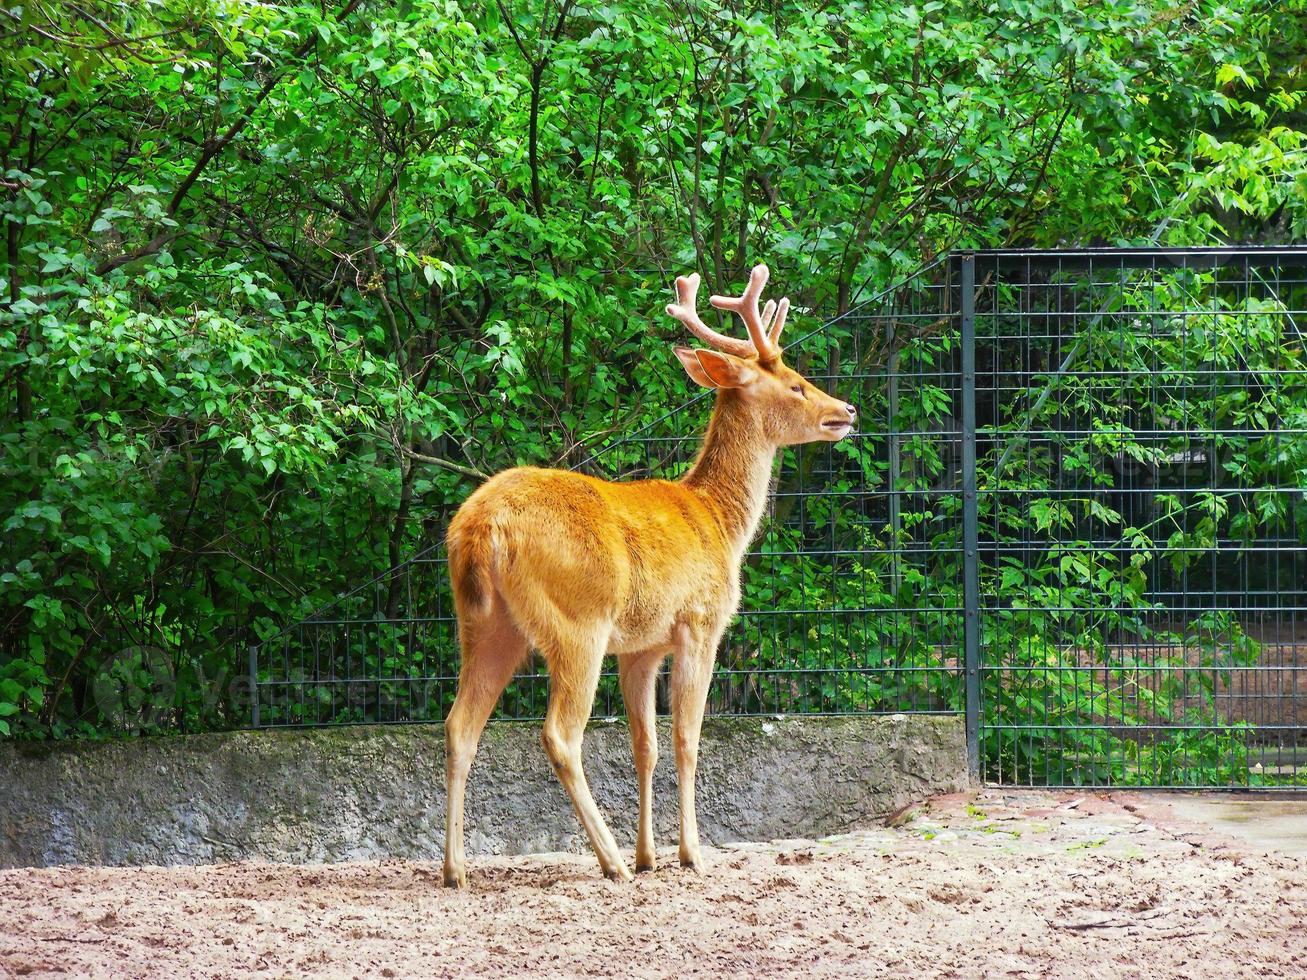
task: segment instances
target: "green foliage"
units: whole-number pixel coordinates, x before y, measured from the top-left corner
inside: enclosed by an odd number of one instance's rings
[[[1301,58],[1302,4],[1115,2],[1012,0],[984,5],[775,3],[462,4],[449,0],[343,0],[339,5],[251,0],[106,0],[90,5],[6,1],[0,5],[0,368],[6,401],[0,431],[0,734],[34,738],[215,727],[242,722],[246,646],[439,538],[446,518],[482,474],[516,463],[568,464],[685,401],[689,393],[668,347],[679,333],[659,314],[671,276],[693,267],[724,288],[764,255],[795,304],[794,337],[953,246],[1287,238],[1304,234]],[[812,534],[847,534],[861,553],[923,535],[944,548],[957,518],[952,498],[928,492],[946,465],[937,439],[904,437],[923,504],[893,530],[846,529],[834,510],[777,531],[777,559],[750,567],[747,588],[762,601],[829,609],[922,607],[911,637],[870,626],[795,625],[799,653],[739,642],[741,664],[849,657],[849,681],[798,692],[814,710],[855,709],[917,697],[942,706],[956,692],[912,688],[947,640],[939,614],[959,588],[947,566],[884,568],[865,556],[835,573],[789,556]],[[1245,536],[1283,515],[1276,495],[1224,511],[1218,494],[1205,514],[1158,515],[1172,557],[1219,526]],[[1078,588],[1089,602],[1098,568],[1067,559],[1048,569],[994,569],[1023,589]],[[926,431],[953,410],[947,391],[925,388],[903,412],[902,431]],[[1281,445],[1234,445],[1228,460],[1246,468],[1298,466]],[[1081,504],[1048,501],[1028,515],[1041,533],[1074,528]],[[884,487],[884,465],[845,454],[840,479]],[[843,328],[803,349],[818,364],[851,339]],[[1257,399],[1219,405],[1231,420],[1271,417]],[[763,707],[789,682],[773,672],[748,696]],[[1242,341],[1214,325],[1211,356],[1228,359]],[[947,357],[947,337],[914,346],[920,364]],[[866,671],[894,664],[895,691],[871,689]],[[1153,529],[1139,527],[1140,555],[1163,561]],[[448,670],[449,649],[425,653],[424,671]],[[639,466],[637,452],[615,448],[608,460]],[[897,345],[884,345],[860,367],[871,372]]]

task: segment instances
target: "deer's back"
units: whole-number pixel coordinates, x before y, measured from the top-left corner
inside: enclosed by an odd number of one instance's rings
[[[675,482],[654,480],[613,483],[566,471],[522,467],[506,471],[486,482],[459,508],[448,530],[449,557],[456,590],[471,569],[506,599],[518,619],[559,621],[578,628],[602,621],[613,625],[612,653],[648,648],[664,641],[677,621],[702,621],[707,627],[731,615],[738,600],[738,569],[712,505],[690,488]]]

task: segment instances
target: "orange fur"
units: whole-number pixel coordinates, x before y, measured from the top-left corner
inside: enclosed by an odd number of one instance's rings
[[[465,884],[463,805],[467,775],[482,729],[499,695],[531,647],[542,652],[552,683],[543,734],[544,745],[607,876],[625,880],[631,876],[591,796],[581,768],[580,747],[604,654],[616,655],[640,784],[640,815],[636,870],[653,868],[652,777],[656,756],[653,692],[658,667],[668,654],[674,656],[671,691],[681,813],[680,863],[702,870],[694,806],[694,780],[700,730],[717,644],[739,605],[741,559],[762,518],[776,452],[783,445],[840,438],[852,428],[853,408],[820,391],[782,363],[777,343],[788,302],[756,310],[767,268],[758,266],[743,297],[711,300],[742,315],[752,341],[736,341],[704,328],[693,309],[698,276],[677,279],[678,301],[667,310],[719,350],[677,351],[692,380],[719,390],[707,435],[693,467],[678,481],[609,482],[572,472],[523,467],[505,471],[485,483],[459,508],[448,529],[448,552],[462,654],[458,693],[446,723],[448,797],[445,882],[456,887]]]

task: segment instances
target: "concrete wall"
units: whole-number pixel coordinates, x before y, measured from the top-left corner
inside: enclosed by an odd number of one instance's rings
[[[81,863],[117,865],[206,863],[244,859],[298,862],[324,862],[371,858],[436,858],[443,852],[443,733],[438,725],[228,733],[103,743],[0,744],[0,867]],[[925,796],[966,786],[964,735],[960,718],[897,715],[877,718],[707,719],[698,774],[699,825],[706,844],[839,833]],[[471,777],[467,804],[468,852],[474,854],[586,849],[587,842],[539,744],[539,724],[498,723],[487,728]],[[585,764],[592,791],[621,844],[633,844],[637,794],[625,722],[594,723],[585,738]],[[660,728],[660,760],[654,784],[659,845],[675,844],[677,811],[673,762],[666,722]]]

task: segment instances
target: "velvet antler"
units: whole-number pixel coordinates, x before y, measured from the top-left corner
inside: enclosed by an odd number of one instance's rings
[[[692,333],[704,342],[717,349],[736,356],[749,357],[756,353],[750,342],[726,336],[713,330],[703,323],[697,312],[696,301],[700,278],[699,273],[678,277],[675,281],[678,303],[668,304],[665,312],[677,319]]]
[[[779,337],[784,325],[789,306],[789,298],[783,298],[777,303],[770,300],[760,312],[758,305],[762,291],[769,278],[769,270],[765,264],[759,264],[751,270],[749,284],[740,297],[711,296],[709,301],[714,308],[735,312],[744,321],[759,359],[765,361],[774,359],[780,356]]]
[[[709,328],[697,314],[696,300],[700,277],[697,273],[676,278],[677,303],[667,305],[666,312],[684,324],[692,333],[711,346],[726,353],[742,357],[756,356],[761,360],[772,360],[780,355],[778,341],[789,307],[789,298],[782,298],[778,304],[770,299],[760,312],[757,304],[770,274],[767,266],[759,263],[751,272],[749,285],[740,297],[711,296],[710,301],[715,308],[734,312],[742,318],[750,336],[750,342],[730,337]]]

